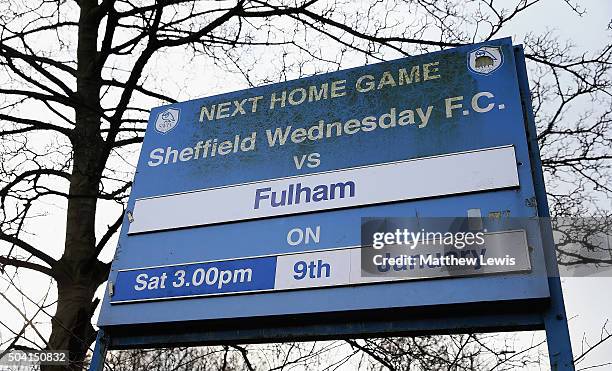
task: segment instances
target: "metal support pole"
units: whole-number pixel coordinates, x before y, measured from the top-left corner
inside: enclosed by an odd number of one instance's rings
[[[535,123],[528,82],[527,70],[524,60],[524,52],[522,46],[516,46],[515,51],[517,72],[526,121],[529,147],[532,164],[533,176],[538,215],[541,221],[540,225],[547,270],[550,295],[550,304],[543,313],[551,371],[574,371],[573,356],[559,273],[556,257],[555,247],[550,220],[550,213],[547,200]]]
[[[109,339],[102,328],[100,328],[97,335],[94,349],[91,362],[89,367],[89,371],[104,371],[105,358],[108,347]]]
[[[570,336],[567,321],[562,290],[556,257],[555,244],[553,238],[553,231],[549,216],[548,203],[541,204],[538,200],[538,211],[542,216],[540,220],[545,257],[548,275],[548,282],[550,293],[550,302],[549,306],[543,313],[551,370],[556,371],[574,371],[573,355]],[[537,186],[536,193],[545,193],[545,188]],[[543,195],[537,195],[538,198]]]
[[[549,280],[549,286],[551,293],[551,303],[548,309],[544,314],[545,327],[551,370],[566,371],[574,371],[573,356],[568,326],[565,311],[560,281],[558,277],[551,277]]]

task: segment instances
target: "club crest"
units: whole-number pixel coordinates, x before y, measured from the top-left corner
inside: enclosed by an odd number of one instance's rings
[[[164,135],[176,127],[179,121],[180,111],[179,109],[171,108],[160,113],[157,117],[155,124],[155,130]]]
[[[503,54],[500,47],[483,46],[473,51],[468,54],[468,66],[471,71],[478,74],[487,75],[497,70],[503,63]]]

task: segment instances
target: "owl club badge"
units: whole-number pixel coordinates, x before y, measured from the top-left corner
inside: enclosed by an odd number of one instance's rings
[[[472,72],[483,75],[487,75],[492,73],[501,67],[503,63],[503,53],[502,53],[501,47],[484,46],[472,51],[468,55],[468,67]]]
[[[174,108],[170,108],[160,113],[157,118],[155,123],[155,127],[156,131],[162,134],[165,134],[173,129],[177,126],[179,120],[180,110]]]

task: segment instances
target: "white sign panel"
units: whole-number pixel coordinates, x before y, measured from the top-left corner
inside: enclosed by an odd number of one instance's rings
[[[220,187],[190,192],[146,198],[136,200],[133,213],[134,219],[129,228],[129,234],[236,221],[382,203],[514,187],[519,185],[514,147],[506,146],[359,167]]]
[[[343,285],[350,282],[350,272],[351,264],[348,264],[350,260],[349,250],[333,250],[331,251],[285,255],[277,256],[275,282],[275,289],[288,289]]]
[[[418,245],[415,249],[404,245],[393,245],[388,249],[376,250],[371,247],[353,247],[226,260],[120,270],[116,283],[119,291],[113,295],[113,304],[141,301],[162,300],[180,298],[268,292],[272,291],[317,288],[409,280],[474,276],[489,274],[527,271],[531,269],[525,230],[515,230],[486,233],[482,244],[459,249],[443,244]]]

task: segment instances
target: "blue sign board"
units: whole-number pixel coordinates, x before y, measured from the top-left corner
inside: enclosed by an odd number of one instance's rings
[[[274,282],[273,262],[267,258],[248,258],[360,246],[360,217],[465,217],[470,209],[479,209],[482,216],[502,212],[513,217],[535,217],[538,212],[525,201],[535,196],[513,50],[509,39],[366,66],[152,109],[142,149],[126,218],[110,277],[113,295],[106,298],[99,321],[100,326],[294,314],[548,297],[548,291],[542,247],[532,250],[529,274],[463,278],[459,290],[455,280],[416,281],[272,292],[260,292]],[[252,270],[254,282],[233,282],[220,288],[209,284],[149,289],[162,274],[173,275],[180,270],[191,276],[208,266],[224,273],[227,264]],[[250,295],[198,296],[207,293],[236,291],[256,291]],[[178,296],[191,299],[153,301]],[[397,295],[409,289],[418,295]],[[224,261],[194,266],[190,263]],[[534,235],[532,246],[540,245]]]
[[[260,318],[288,318],[305,315],[312,319],[324,313],[357,313],[393,308],[418,308],[449,305],[547,301],[550,296],[545,253],[539,231],[507,237],[522,242],[523,265],[513,270],[446,277],[437,274],[416,279],[371,280],[359,274],[362,218],[388,217],[417,218],[503,215],[520,218],[538,217],[532,152],[528,144],[524,100],[521,93],[515,50],[509,38],[482,43],[154,108],[151,112],[129,203],[98,323],[103,328],[240,319],[255,326]]]

